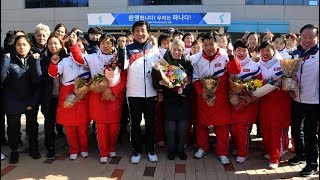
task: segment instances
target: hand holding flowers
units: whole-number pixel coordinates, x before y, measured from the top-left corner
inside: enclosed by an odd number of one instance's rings
[[[296,58],[292,59],[286,59],[280,60],[280,65],[282,69],[284,75],[282,79],[282,90],[290,91],[294,91],[297,90],[298,86],[297,80],[295,74],[298,70],[300,63],[303,60],[300,58]]]
[[[113,58],[109,64],[104,66],[104,73],[105,77],[108,81],[109,83],[109,87],[113,87],[117,85],[120,81],[121,79],[120,77],[121,71],[119,67],[120,63],[118,60],[118,57],[116,53],[115,53]]]
[[[74,81],[74,92],[67,97],[63,104],[63,107],[67,108],[71,108],[72,107],[78,102],[86,96],[86,95],[90,90],[90,88],[88,84],[88,79],[79,77],[76,77]]]
[[[154,66],[156,70],[158,70],[160,73],[162,78],[159,82],[159,84],[165,86],[178,92],[178,94],[182,94],[183,90],[185,87],[189,82],[187,75],[183,67],[179,65],[180,66],[171,65],[164,60],[162,60],[162,62],[157,64]]]
[[[206,102],[208,106],[213,106],[215,102],[216,97],[215,94],[217,88],[220,81],[220,79],[218,77],[214,76],[206,76],[201,79],[201,83],[204,90],[202,96]]]
[[[232,105],[237,109],[241,109],[248,105],[250,103],[256,100],[256,97],[252,95],[252,91],[253,92],[259,88],[262,87],[262,81],[258,79],[252,79],[245,81],[244,81],[241,79],[234,76],[235,77],[230,78],[229,82],[231,90],[230,89],[229,96],[229,100]]]
[[[109,85],[109,81],[106,78],[106,77],[100,74],[96,74],[92,80],[91,81],[90,90],[91,90],[96,93],[101,93],[101,101],[105,100],[109,100],[114,101],[116,99],[111,90]]]

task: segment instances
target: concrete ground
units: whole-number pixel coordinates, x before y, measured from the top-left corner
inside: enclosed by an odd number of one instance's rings
[[[267,169],[268,161],[263,158],[263,148],[261,138],[255,138],[255,131],[252,132],[251,152],[246,162],[241,164],[235,162],[235,156],[229,155],[231,162],[228,166],[222,166],[214,153],[214,142],[211,151],[201,159],[194,159],[192,154],[196,151],[194,147],[187,147],[186,152],[188,156],[187,160],[181,160],[177,158],[171,161],[167,159],[166,147],[156,148],[159,159],[158,163],[152,163],[147,160],[147,156],[143,155],[140,163],[135,165],[130,163],[130,159],[132,151],[129,141],[128,134],[123,138],[123,142],[117,146],[117,157],[113,158],[108,158],[108,164],[99,164],[98,150],[96,141],[94,135],[89,135],[89,140],[90,146],[89,153],[89,157],[83,158],[79,155],[77,160],[69,160],[69,155],[65,145],[66,139],[63,137],[57,139],[57,156],[55,160],[46,160],[46,154],[47,152],[43,144],[44,136],[43,124],[44,120],[42,114],[39,113],[38,121],[40,125],[40,130],[39,139],[42,158],[34,160],[27,154],[27,143],[25,137],[25,120],[23,116],[22,121],[22,128],[24,144],[20,148],[20,156],[19,163],[15,164],[9,164],[8,159],[9,159],[10,151],[8,146],[1,146],[1,152],[6,155],[6,159],[1,161],[1,179],[8,180],[50,180],[93,180],[116,179],[130,179],[134,180],[143,179],[175,179],[179,180],[188,179],[192,180],[235,179],[309,179],[319,179],[319,174],[309,178],[303,178],[299,177],[299,172],[305,165],[289,166],[286,161],[295,154],[291,152],[287,153],[283,158],[279,168],[272,170]]]

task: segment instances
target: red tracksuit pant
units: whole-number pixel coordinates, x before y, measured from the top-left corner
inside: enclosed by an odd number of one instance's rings
[[[250,130],[251,132],[250,125],[242,124],[232,124],[230,129],[233,145],[235,150],[237,150],[237,156],[242,157],[247,157],[249,148]]]
[[[270,155],[270,157],[269,162],[272,163],[279,164],[280,162],[280,158],[283,151],[288,150],[289,139],[288,138],[288,133],[287,129],[282,129],[266,128],[268,129],[262,128],[261,130],[263,141],[263,142],[265,153]]]
[[[116,150],[116,144],[119,131],[119,123],[98,123],[97,121],[96,125],[97,131],[97,137],[98,145],[100,153],[100,157],[106,157],[108,156],[110,152],[115,152]]]
[[[88,127],[87,125],[71,126],[67,126],[64,126],[69,147],[69,153],[72,154],[77,154],[80,152],[88,152]]]
[[[219,126],[214,126],[215,130],[216,138],[216,152],[217,156],[226,156],[228,155],[229,139],[229,125],[217,125]],[[198,148],[200,148],[206,152],[208,152],[210,148],[209,145],[209,131],[207,125],[197,124],[196,129],[196,140]]]

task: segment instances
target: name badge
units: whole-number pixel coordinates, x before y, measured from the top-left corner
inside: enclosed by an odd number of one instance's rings
[[[274,71],[280,71],[281,69],[281,67],[276,67],[275,66]]]
[[[221,63],[217,63],[216,65],[215,63],[215,67],[221,67]]]

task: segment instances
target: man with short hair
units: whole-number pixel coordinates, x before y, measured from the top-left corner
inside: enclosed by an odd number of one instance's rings
[[[311,24],[307,24],[301,28],[300,32],[301,36],[301,43],[296,50],[292,52],[292,58],[297,56],[303,59],[296,74],[297,79],[300,86],[299,90],[293,99],[292,108],[292,119],[291,132],[294,144],[296,156],[288,160],[289,165],[296,165],[306,161],[306,166],[300,173],[301,176],[310,176],[317,172],[318,164],[317,160],[319,155],[318,139],[317,134],[319,127],[319,119],[317,118],[319,115],[319,48],[318,40],[319,36],[319,30],[317,26]]]
[[[137,21],[132,25],[132,29],[134,40],[133,44],[125,46],[125,43],[120,43],[118,52],[119,60],[128,72],[127,82],[126,89],[127,87],[126,95],[128,100],[130,120],[131,122],[131,131],[130,138],[134,153],[131,158],[131,163],[136,164],[140,162],[142,151],[141,129],[140,125],[142,118],[142,114],[144,115],[146,136],[145,137],[146,151],[149,161],[157,163],[158,159],[154,149],[155,125],[155,114],[157,91],[153,88],[151,73],[153,66],[152,67],[153,62],[159,59],[159,50],[151,43],[149,34],[150,30],[149,24],[145,21]]]

